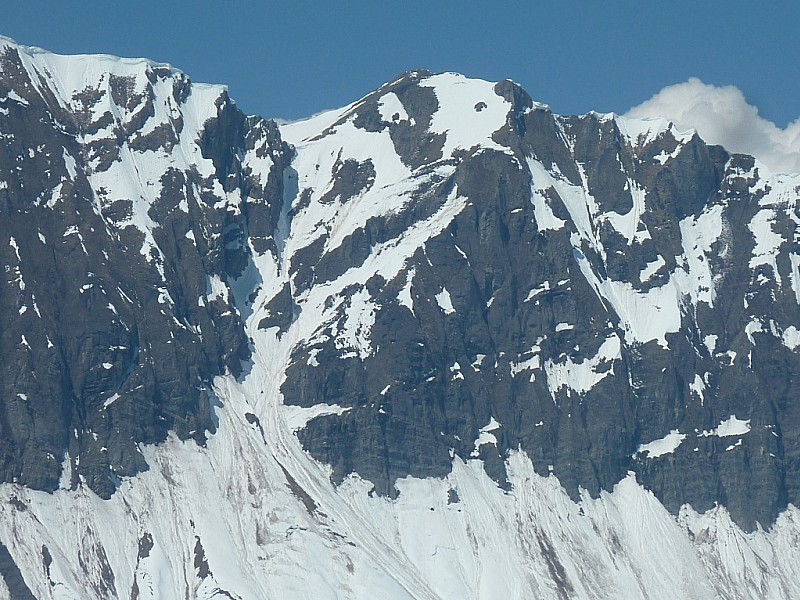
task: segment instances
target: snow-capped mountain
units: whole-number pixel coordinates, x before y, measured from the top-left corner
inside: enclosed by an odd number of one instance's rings
[[[0,44],[0,249],[6,276],[0,291],[0,342],[5,360],[0,373],[0,596],[27,598],[800,598],[800,402],[800,320],[799,175],[768,173],[756,158],[729,153],[661,119],[555,115],[510,80],[495,84],[451,74],[407,73],[359,101],[304,121],[283,125],[242,114],[223,87],[199,85],[165,64],[101,56],[61,57],[2,38]]]

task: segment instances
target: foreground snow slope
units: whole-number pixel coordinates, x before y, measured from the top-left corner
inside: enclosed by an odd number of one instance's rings
[[[700,515],[687,507],[676,520],[632,475],[598,498],[572,502],[554,476],[539,476],[524,453],[513,453],[508,460],[511,492],[503,492],[486,474],[479,460],[454,459],[452,471],[445,479],[405,479],[398,482],[399,498],[393,501],[370,494],[371,485],[354,475],[337,487],[330,483],[329,470],[306,455],[292,432],[275,388],[281,357],[279,344],[263,335],[256,343],[256,362],[264,363],[240,384],[223,377],[218,382],[220,429],[205,448],[175,440],[144,450],[151,470],[125,482],[110,500],[102,500],[84,488],[46,494],[7,484],[2,487],[2,538],[37,598],[317,598],[792,598],[800,594],[800,515],[792,506],[768,532],[742,533],[722,507]]]

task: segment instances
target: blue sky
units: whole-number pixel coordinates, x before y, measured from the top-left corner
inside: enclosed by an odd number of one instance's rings
[[[566,1],[371,1],[329,2],[294,0],[260,2],[240,0],[216,1],[58,2],[31,0],[5,3],[0,22],[0,32],[24,44],[40,46],[61,53],[103,53],[145,57],[177,66],[197,81],[225,83],[245,112],[292,119],[349,103],[408,69],[450,70],[490,80],[510,78],[522,84],[536,100],[547,103],[558,113],[583,113],[590,110],[623,112],[649,98],[664,87],[696,77],[711,85],[736,85],[764,117],[783,127],[800,115],[800,36],[796,35],[800,14],[799,2],[753,2],[701,0],[572,2]]]

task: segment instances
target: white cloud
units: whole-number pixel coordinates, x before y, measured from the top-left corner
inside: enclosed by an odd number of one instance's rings
[[[671,120],[679,130],[695,129],[707,143],[721,145],[731,152],[744,153],[756,156],[772,173],[787,172],[800,173],[800,117],[781,130],[773,123],[759,116],[757,108],[749,104],[740,90],[733,86],[718,87],[706,84],[696,78],[691,78],[686,82],[666,87],[647,101],[630,109],[624,116],[633,118],[652,117],[661,117]]]

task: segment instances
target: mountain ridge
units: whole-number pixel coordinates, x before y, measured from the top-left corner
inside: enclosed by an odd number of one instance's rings
[[[463,597],[511,587],[540,597],[660,597],[677,589],[686,597],[792,596],[798,485],[796,388],[800,259],[795,252],[799,177],[771,175],[752,157],[730,154],[663,120],[634,120],[593,113],[578,117],[557,116],[512,82],[489,83],[453,74],[407,72],[345,108],[281,126],[240,112],[222,87],[193,85],[185,74],[144,61],[121,62],[122,75],[82,68],[62,78],[56,67],[7,42],[0,63],[0,131],[8,142],[0,161],[0,206],[5,211],[3,348],[15,359],[3,371],[3,541],[36,597],[159,597],[231,595],[268,598],[279,589],[303,592],[292,571],[303,564],[314,588],[332,597],[363,597],[376,584],[386,597]],[[658,562],[648,527],[667,537],[674,553]],[[62,420],[52,424],[52,398],[62,398]],[[741,545],[738,559],[726,556],[729,540]],[[436,577],[467,570],[475,580]],[[501,583],[486,565],[514,575]],[[429,560],[449,544],[453,554]],[[295,561],[270,562],[283,551]]]

